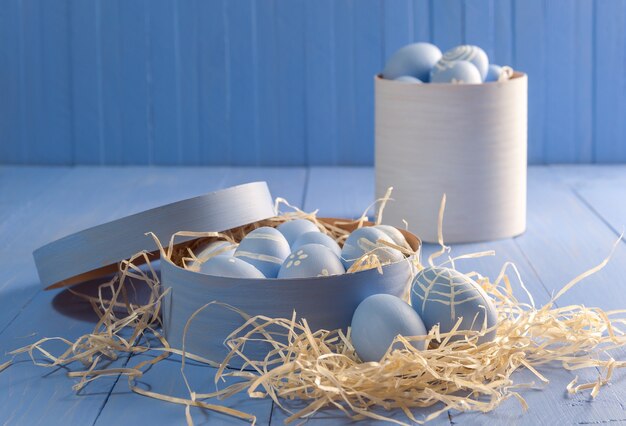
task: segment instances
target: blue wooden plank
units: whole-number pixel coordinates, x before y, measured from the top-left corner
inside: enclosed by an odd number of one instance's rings
[[[431,15],[432,37],[433,43],[437,45],[443,52],[451,48],[464,43],[464,19],[463,2],[458,0],[439,0],[431,2]]]
[[[102,27],[101,22],[100,2],[90,2],[79,0],[72,0],[70,4],[71,26],[71,33],[70,40],[72,53],[71,58],[73,121],[73,135],[74,139],[73,160],[74,164],[102,164],[104,160],[104,145],[102,111],[102,103],[101,34]]]
[[[0,11],[0,70],[0,92],[4,94],[0,100],[0,133],[2,140],[0,144],[0,163],[6,164],[22,162],[21,147],[23,147],[21,132],[24,130],[20,124],[23,99],[20,95],[20,87],[22,55],[21,48],[22,43],[21,28],[21,2],[17,0],[5,2]]]
[[[31,163],[67,165],[72,163],[73,152],[71,86],[69,5],[66,1],[59,4],[44,1],[40,3],[43,18],[41,22],[42,39],[41,78],[41,84],[43,89],[42,104],[43,116],[37,126],[41,128],[42,132],[41,138],[36,145],[32,147]]]
[[[152,121],[150,125],[154,132],[153,141],[153,156],[155,164],[181,164],[183,148],[181,130],[181,107],[178,96],[180,92],[180,65],[177,60],[178,50],[177,42],[178,36],[176,3],[165,0],[156,0],[151,2],[148,9],[150,26],[150,64],[151,88],[150,95],[152,106]]]
[[[230,142],[228,118],[229,77],[228,46],[226,42],[226,25],[224,1],[201,1],[197,2],[198,18],[198,58],[199,74],[198,80],[199,86],[199,124],[200,162],[205,165],[226,164],[230,157]]]
[[[336,111],[336,141],[338,152],[338,164],[353,164],[353,154],[362,147],[356,141],[356,132],[357,125],[356,116],[354,76],[355,72],[354,51],[354,26],[353,22],[354,6],[353,2],[333,2],[334,9],[333,32],[335,37],[333,62],[335,66],[334,89]]]
[[[593,65],[592,56],[592,19],[591,2],[577,2],[575,7],[569,2],[556,0],[546,3],[545,16],[546,24],[551,30],[546,32],[546,51],[550,52],[551,62],[562,64],[562,69],[552,66],[546,67],[546,80],[551,83],[546,86],[545,145],[544,150],[546,162],[587,162],[591,160],[591,95],[593,82],[591,78]]]
[[[382,2],[382,13],[384,33],[384,56],[386,60],[398,49],[408,44],[414,40],[413,15],[413,2],[410,0],[403,0],[391,2]]]
[[[118,143],[108,143],[107,156],[116,160],[107,163],[124,164],[150,164],[152,159],[152,148],[148,130],[150,109],[149,96],[149,51],[148,40],[146,36],[148,30],[147,11],[147,4],[145,0],[136,0],[126,1],[122,0],[118,2],[118,9],[123,12],[119,14],[119,27],[122,40],[119,45],[120,77],[119,85],[120,89],[117,99],[121,116],[121,136]]]
[[[275,70],[280,77],[278,90],[274,93],[277,99],[277,112],[280,118],[278,129],[278,145],[272,148],[273,159],[267,165],[302,165],[306,163],[306,150],[301,141],[305,141],[304,122],[304,88],[302,84],[305,74],[304,63],[304,35],[302,30],[305,26],[304,11],[304,0],[275,0],[275,18],[274,22],[276,27],[275,38],[277,59]]]
[[[414,0],[413,3],[413,37],[415,41],[421,41],[432,42],[432,31],[430,19],[431,13],[430,0]]]
[[[494,56],[495,38],[495,6],[493,0],[465,0],[464,5],[464,31],[465,43],[480,46],[487,54],[491,61]]]
[[[494,2],[494,54],[491,62],[502,65],[512,65],[514,56],[514,27],[512,0],[499,0]]]
[[[545,88],[546,54],[545,39],[546,35],[545,16],[543,12],[544,0],[529,0],[527,1],[514,3],[515,33],[515,47],[514,68],[521,70],[529,75],[528,84],[528,99],[530,107],[528,113],[528,158],[531,163],[545,162],[544,151],[545,142],[544,137],[545,115],[546,111],[545,104]]]
[[[307,163],[311,165],[324,164],[338,164],[338,158],[336,100],[334,95],[336,86],[334,78],[335,66],[335,48],[334,25],[335,15],[332,0],[322,0],[314,2],[306,1],[306,52],[305,56],[306,64],[305,80],[306,94],[306,133]],[[361,10],[369,10],[368,7],[354,9],[356,14]],[[370,56],[371,45],[367,45],[367,56]],[[355,21],[359,20],[357,14]]]
[[[255,16],[256,5],[254,0],[239,0],[225,2],[228,20],[229,66],[230,73],[229,78],[230,107],[229,111],[231,144],[238,148],[232,152],[230,165],[258,165],[261,147],[257,140],[258,117],[257,112],[257,96],[256,89],[257,79],[256,72],[257,62]]]
[[[104,159],[105,164],[123,164],[124,146],[122,124],[122,109],[123,102],[122,81],[125,77],[122,72],[121,47],[123,40],[121,36],[121,18],[120,9],[122,5],[114,1],[102,1],[101,6],[101,36],[100,40],[102,84],[102,119],[103,123]]]
[[[369,165],[373,164],[374,146],[374,85],[373,78],[382,71],[384,61],[383,42],[383,29],[380,24],[380,3],[375,0],[363,0],[358,2],[358,6],[354,8],[354,63],[353,84],[354,88],[356,123],[353,135],[355,139],[352,143],[353,151],[350,158],[343,164],[350,164]],[[336,164],[335,162],[320,161],[316,164]]]
[[[623,117],[626,112],[626,98],[623,79],[619,78],[614,80],[602,76],[602,70],[611,70],[618,75],[624,75],[626,55],[625,49],[626,39],[626,4],[618,0],[609,0],[594,3],[595,12],[594,29],[595,72],[594,77],[594,131],[593,135],[594,145],[594,160],[598,162],[621,162],[626,161],[626,149],[623,144],[626,134]]]
[[[45,144],[45,133],[43,127],[38,124],[45,121],[44,112],[44,94],[43,79],[41,74],[42,64],[42,27],[41,2],[29,1],[21,3],[21,62],[19,91],[22,99],[21,106],[21,117],[20,124],[23,136],[21,143],[23,163],[42,161],[42,155],[40,151]]]

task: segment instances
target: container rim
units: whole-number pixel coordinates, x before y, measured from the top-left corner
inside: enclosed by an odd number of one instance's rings
[[[456,87],[478,87],[482,86],[486,84],[490,85],[497,84],[505,84],[509,82],[514,81],[521,80],[527,78],[527,74],[523,72],[515,70],[511,78],[507,80],[503,81],[484,82],[478,83],[465,83],[461,84],[451,83],[436,83],[414,84],[409,84],[401,82],[395,80],[391,80],[383,78],[382,73],[379,73],[374,76],[374,81],[388,82],[392,84],[401,84],[405,86],[409,86],[413,88],[423,88],[431,86]]]

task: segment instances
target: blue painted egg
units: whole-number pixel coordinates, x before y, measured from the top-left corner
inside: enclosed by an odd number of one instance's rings
[[[319,244],[305,244],[296,249],[287,257],[282,265],[278,274],[278,278],[302,278],[324,276],[339,275],[346,272],[340,260],[330,249],[323,245]]]
[[[477,84],[482,83],[482,79],[478,70],[473,64],[467,61],[457,61],[453,62],[440,62],[431,70],[431,83],[446,83],[469,84]]]
[[[339,259],[341,256],[341,249],[337,242],[333,238],[321,232],[308,232],[301,235],[291,246],[292,252],[296,251],[300,247],[306,244],[320,244],[329,248]]]
[[[499,81],[500,77],[503,73],[503,69],[500,65],[490,64],[488,68],[487,74],[484,81],[487,82],[495,82]]]
[[[368,297],[361,302],[354,313],[351,324],[351,337],[352,343],[360,359],[365,362],[380,361],[395,338],[399,335],[406,337],[417,336],[423,336],[427,334],[426,328],[420,317],[413,308],[401,299],[395,296],[387,294],[377,294]],[[424,341],[411,343],[418,349],[423,350],[425,345]],[[394,348],[402,348],[403,344],[395,343]]]
[[[390,238],[382,231],[373,227],[363,227],[357,229],[350,234],[344,243],[341,254],[343,264],[346,270],[358,259],[366,253],[371,251],[378,246],[377,241],[382,240],[392,242]]]
[[[395,227],[388,225],[376,225],[373,227],[382,231],[391,239],[393,243],[399,246],[411,249],[411,248],[403,234]]]
[[[459,331],[467,330],[482,331],[486,317],[487,328],[493,327],[497,322],[497,312],[492,301],[482,288],[475,281],[463,274],[455,270],[441,267],[431,267],[420,271],[414,278],[411,295],[411,304],[429,330],[436,324],[440,324],[440,332],[449,332],[461,316],[463,319]],[[492,341],[495,337],[495,329],[479,338],[478,343]]]
[[[216,256],[209,259],[199,266],[199,272],[209,275],[216,276],[236,278],[265,278],[263,274],[259,270],[249,263],[235,257],[223,256]]]
[[[290,248],[288,243],[283,234],[274,228],[268,227],[260,227],[247,234],[242,240],[235,252],[234,256],[243,260],[251,264],[261,271],[266,278],[275,278],[284,260],[290,253]]]
[[[318,227],[312,222],[308,220],[304,219],[297,219],[289,221],[283,223],[276,228],[280,231],[288,242],[290,246],[303,234],[309,232],[319,232]]]
[[[395,81],[397,81],[410,84],[420,84],[424,83],[420,80],[414,77],[410,76],[402,76],[395,79]]]
[[[435,45],[428,43],[421,42],[405,46],[395,52],[388,60],[382,74],[383,78],[393,80],[402,76],[411,76],[415,77],[423,82],[428,82],[430,69],[439,61],[442,56],[441,51]]]
[[[219,256],[231,256],[235,253],[236,245],[227,241],[215,241],[201,247],[197,250],[195,254],[198,259],[203,259],[208,257]]]
[[[460,45],[449,50],[444,53],[439,63],[451,63],[457,61],[467,61],[472,63],[480,73],[481,81],[483,81],[487,75],[489,62],[487,54],[480,47],[473,45]]]

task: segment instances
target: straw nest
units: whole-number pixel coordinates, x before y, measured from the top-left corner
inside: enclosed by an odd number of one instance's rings
[[[157,275],[150,265],[147,252],[120,263],[119,273],[108,282],[100,285],[98,298],[82,295],[91,305],[100,318],[92,332],[73,341],[59,337],[45,338],[9,353],[14,357],[27,352],[35,364],[47,367],[71,365],[70,377],[77,378],[74,389],[79,390],[90,382],[106,375],[125,375],[132,391],[146,396],[186,406],[186,420],[191,425],[191,407],[216,411],[252,422],[257,420],[251,415],[207,400],[214,397],[225,398],[244,391],[252,398],[270,398],[282,408],[286,400],[297,399],[305,402],[304,408],[287,417],[286,423],[309,416],[327,407],[335,407],[353,419],[368,418],[387,420],[399,424],[428,422],[450,409],[489,412],[507,399],[515,398],[527,409],[522,390],[530,385],[515,383],[511,375],[520,368],[528,369],[543,383],[549,380],[539,371],[542,364],[557,363],[567,370],[590,368],[599,370],[597,381],[579,384],[575,378],[566,388],[570,394],[588,389],[594,398],[616,369],[626,365],[608,355],[609,351],[624,345],[624,311],[609,312],[580,305],[557,307],[555,301],[578,282],[605,266],[609,258],[569,282],[545,306],[537,307],[521,281],[519,286],[531,302],[522,304],[515,296],[509,273],[519,278],[514,265],[505,263],[499,275],[492,279],[475,274],[476,281],[493,299],[498,311],[497,336],[493,342],[477,345],[478,336],[488,331],[440,333],[436,326],[424,337],[396,337],[401,348],[387,353],[380,362],[361,363],[350,341],[350,331],[310,329],[305,319],[297,319],[296,312],[289,318],[250,317],[234,308],[211,300],[188,320],[187,327],[202,309],[233,309],[242,315],[246,324],[233,332],[225,342],[231,351],[225,360],[207,360],[178,348],[172,348],[161,334],[159,314],[162,298]],[[160,247],[162,254],[184,265],[193,258],[193,247],[219,237],[235,243],[254,227],[265,225],[275,226],[282,221],[303,217],[314,221],[341,244],[347,236],[346,230],[317,222],[315,213],[306,213],[296,209],[267,221],[221,234],[210,232],[193,235],[205,238],[186,246],[174,246],[174,236],[167,247]],[[148,368],[172,354],[182,355],[182,373],[189,393],[188,397],[159,394],[136,386],[135,382]],[[185,359],[191,359],[218,368],[214,386],[229,376],[237,379],[236,384],[204,394],[192,390],[184,374]],[[263,360],[243,359],[242,349],[248,339],[260,334],[274,348]],[[135,354],[147,351],[160,353],[157,357],[125,368],[107,368],[107,363],[123,354]],[[150,295],[145,303],[134,303],[129,296],[131,285],[146,285]],[[381,266],[375,256],[365,255],[355,268]],[[64,352],[54,354],[45,347],[52,339],[68,345]],[[435,266],[438,257],[449,254],[440,233],[441,250],[424,262]],[[380,413],[390,409],[401,409],[407,417],[403,422]],[[230,370],[225,367],[233,357],[242,357],[245,366],[240,370]],[[426,340],[430,348],[420,352],[409,343],[415,340]],[[417,409],[432,406],[436,407],[426,417]],[[134,264],[140,258],[149,264],[142,270]],[[380,222],[387,195],[379,207],[378,218]],[[0,366],[0,371],[12,365],[11,359]],[[485,252],[462,257],[476,257],[493,253]],[[444,197],[440,214],[440,230],[445,202]],[[418,269],[423,267],[418,256],[414,256]],[[355,223],[359,226],[365,222],[365,215]],[[461,334],[463,339],[450,339]]]

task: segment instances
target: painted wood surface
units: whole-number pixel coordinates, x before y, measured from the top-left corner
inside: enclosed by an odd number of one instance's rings
[[[622,0],[413,0],[267,1],[235,0],[179,1],[68,0],[54,8],[45,0],[7,0],[0,11],[0,164],[44,164],[302,166],[347,165],[373,165],[373,77],[396,48],[413,41],[434,41],[444,50],[462,42],[481,45],[496,63],[510,65],[529,74],[529,159],[531,163],[578,162],[626,162],[624,66],[626,6]]]
[[[89,331],[93,324],[89,306],[67,299],[68,295],[60,291],[41,292],[30,254],[32,249],[61,235],[135,212],[231,185],[266,178],[274,196],[281,195],[307,210],[319,208],[320,214],[356,217],[374,199],[373,168],[115,168],[30,168],[0,166],[0,291],[0,349],[3,353],[43,336],[60,335],[72,338]],[[457,266],[461,271],[475,271],[494,277],[505,260],[515,262],[537,303],[543,303],[569,279],[603,259],[626,225],[626,166],[531,167],[529,171],[528,231],[521,237],[477,244],[453,246],[452,255],[490,249],[496,249],[496,257],[458,261]],[[71,389],[72,380],[67,378],[65,369],[47,370],[32,366],[29,362],[21,362],[0,374],[0,422],[8,424],[136,424],[141,421],[156,424],[184,423],[184,407],[153,400],[130,393],[125,379],[111,378],[89,386],[77,396]],[[594,402],[587,395],[565,396],[564,388],[574,375],[555,368],[547,368],[544,373],[552,380],[543,390],[530,390],[523,393],[531,408],[524,414],[516,401],[509,400],[491,414],[449,412],[433,424],[574,424],[626,423],[622,402],[626,396],[623,373],[617,373],[611,386],[605,387]],[[607,268],[573,288],[562,300],[562,304],[578,303],[610,309],[626,307],[626,299],[621,288],[626,262],[626,249],[622,242]],[[179,396],[186,396],[178,361],[174,358],[152,369],[140,381],[140,385]],[[250,400],[243,395],[220,402],[257,415],[259,424],[281,424],[287,414],[267,400]],[[195,391],[208,392],[214,389],[212,369],[190,363],[187,371]],[[192,413],[196,424],[245,424],[217,414],[194,409]],[[350,424],[337,411],[324,411],[307,422],[314,424]],[[119,365],[138,363],[150,354],[118,360]],[[515,378],[521,382],[537,381],[527,372],[522,371]],[[595,372],[580,375],[581,380],[594,380]],[[424,248],[425,257],[437,248],[431,245]],[[390,413],[401,420],[401,413]],[[419,417],[428,411],[416,411]]]

